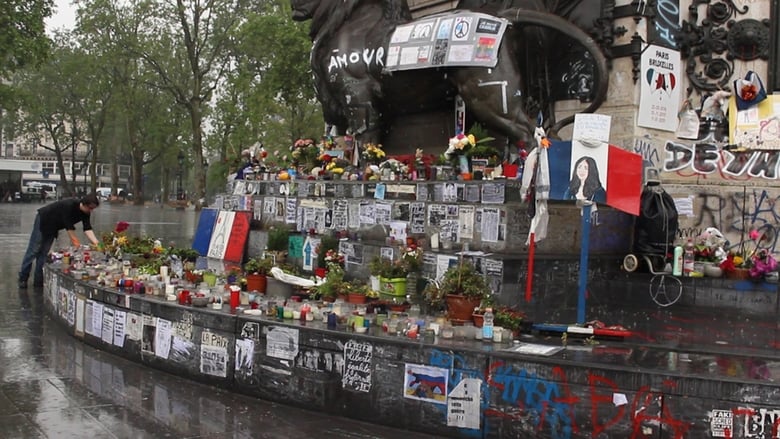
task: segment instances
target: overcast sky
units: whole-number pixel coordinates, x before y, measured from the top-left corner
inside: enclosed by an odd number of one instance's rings
[[[46,30],[50,33],[55,29],[65,28],[68,29],[72,29],[75,25],[75,6],[71,6],[71,0],[55,0],[55,10],[52,16],[46,20]]]

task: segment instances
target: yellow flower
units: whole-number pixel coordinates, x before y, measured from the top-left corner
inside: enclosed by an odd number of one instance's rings
[[[335,167],[330,170],[330,171],[335,174],[342,174],[344,173],[344,169],[343,168]]]
[[[118,245],[124,245],[128,243],[128,238],[125,236],[119,236],[118,238],[117,236],[116,243]]]
[[[738,266],[737,267],[741,266],[744,262],[744,258],[740,256],[736,255],[735,255],[733,259],[734,266]]]
[[[467,137],[470,145],[473,146],[476,144],[476,139],[474,135],[473,134],[469,134]]]

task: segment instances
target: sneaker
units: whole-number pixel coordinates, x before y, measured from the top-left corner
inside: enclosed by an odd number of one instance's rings
[[[19,281],[18,284],[18,288],[21,289],[27,289],[27,282],[25,281]]]
[[[34,282],[33,285],[34,288],[43,288],[43,282]]]

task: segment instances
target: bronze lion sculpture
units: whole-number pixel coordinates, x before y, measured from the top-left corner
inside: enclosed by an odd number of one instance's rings
[[[291,0],[293,19],[297,21],[311,20],[310,35],[313,41],[311,60],[317,97],[322,104],[325,122],[335,127],[339,133],[352,132],[360,141],[380,143],[384,119],[396,114],[405,114],[433,110],[457,95],[461,96],[469,110],[480,123],[513,141],[532,142],[535,124],[524,111],[525,80],[519,54],[523,53],[523,35],[530,35],[519,26],[541,27],[565,34],[584,47],[596,62],[595,98],[583,112],[594,112],[605,99],[608,80],[606,59],[595,42],[577,26],[551,13],[518,8],[501,11],[496,16],[507,19],[509,23],[498,51],[498,60],[495,67],[446,67],[387,72],[384,68],[388,44],[395,28],[412,20],[406,0]],[[553,132],[574,120],[573,116],[562,120],[552,127]],[[503,86],[483,86],[489,83]],[[333,61],[347,59],[346,63]]]

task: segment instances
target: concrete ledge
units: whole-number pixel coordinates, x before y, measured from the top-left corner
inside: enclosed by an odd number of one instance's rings
[[[513,352],[519,345],[485,343],[471,340],[439,339],[432,343],[386,335],[375,327],[366,335],[328,329],[320,322],[282,321],[180,305],[148,296],[130,295],[74,280],[47,266],[44,299],[48,313],[73,336],[97,348],[158,369],[256,397],[371,422],[452,437],[625,438],[639,435],[655,437],[713,437],[714,414],[728,414],[731,437],[759,437],[745,432],[771,431],[775,415],[749,416],[757,413],[780,414],[780,386],[746,367],[735,373],[718,366],[723,360],[745,365],[757,359],[691,354],[630,344],[572,345],[549,356]],[[435,391],[404,392],[414,374]],[[527,347],[560,347],[560,341],[526,338]],[[763,363],[772,370],[779,363]]]

